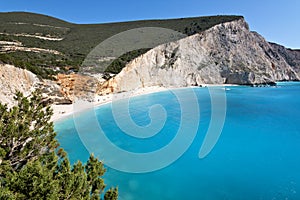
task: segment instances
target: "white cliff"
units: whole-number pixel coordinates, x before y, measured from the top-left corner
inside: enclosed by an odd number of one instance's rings
[[[105,94],[115,92],[127,91],[150,86],[177,87],[194,86],[198,86],[202,84],[259,84],[272,83],[276,81],[287,80],[300,80],[295,72],[281,55],[276,52],[273,48],[263,37],[256,33],[250,31],[248,25],[243,18],[235,21],[219,24],[205,31],[185,38],[178,41],[161,45],[151,50],[130,62],[119,74],[99,87],[99,94]]]
[[[74,97],[69,95],[64,92],[68,89],[67,86],[60,84],[61,78],[56,81],[39,79],[36,75],[29,71],[24,69],[18,68],[12,65],[0,64],[0,103],[6,104],[10,107],[16,104],[14,97],[17,91],[22,92],[25,96],[29,96],[33,91],[37,89],[41,91],[44,101],[53,104],[68,104],[72,103],[71,97]]]
[[[0,102],[3,103],[7,104],[12,107],[14,100],[14,95],[16,91],[21,91],[24,95],[28,95],[35,89],[35,85],[39,82],[39,80],[36,75],[35,75],[31,72],[23,69],[17,68],[11,65],[4,65],[0,64],[0,86],[1,90],[0,95]]]

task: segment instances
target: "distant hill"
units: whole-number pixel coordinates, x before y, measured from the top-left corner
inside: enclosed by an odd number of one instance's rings
[[[214,25],[243,18],[242,16],[215,16],[188,18],[161,20],[150,20],[100,24],[74,24],[48,16],[38,14],[21,12],[12,12],[8,13],[0,13],[0,62],[4,63],[13,64],[18,67],[25,68],[43,77],[56,73],[54,70],[61,71],[72,69],[76,71],[88,53],[97,45],[106,39],[116,34],[130,29],[142,27],[159,27],[171,29],[185,34],[190,35],[206,30]],[[123,63],[133,59],[147,50],[141,50],[127,55],[124,62],[124,55],[120,66],[115,66],[112,70],[113,74],[117,72],[126,64]]]

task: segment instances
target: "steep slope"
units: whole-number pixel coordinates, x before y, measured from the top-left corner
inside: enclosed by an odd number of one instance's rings
[[[179,87],[188,86],[198,86],[202,84],[217,84],[228,83],[252,85],[272,83],[279,80],[299,80],[300,72],[300,51],[288,49],[276,44],[266,42],[264,38],[258,34],[250,31],[247,24],[241,16],[218,16],[162,20],[151,20],[103,24],[89,24],[83,25],[73,24],[47,16],[29,13],[0,13],[0,75],[0,84],[1,88],[0,101],[11,103],[15,89],[20,90],[25,93],[30,91],[34,88],[40,88],[51,103],[61,104],[72,103],[74,94],[88,98],[94,95],[94,89],[98,86],[99,94],[127,91],[139,88],[151,86]],[[98,79],[102,74],[93,74],[95,78],[72,73],[89,51],[102,41],[113,35],[129,29],[154,26],[172,29],[190,35],[183,39],[160,45],[151,50],[145,49],[127,53],[121,60],[126,67],[115,77],[104,83],[100,83]],[[34,75],[25,70],[18,69],[1,63],[10,63],[34,72]],[[56,75],[57,81],[43,80],[40,77]],[[113,73],[118,73],[122,66],[112,66]]]
[[[112,92],[128,91],[133,89],[151,86],[177,87],[207,84],[221,84],[225,83],[232,84],[245,84],[247,85],[272,83],[276,81],[289,80],[300,80],[295,72],[281,55],[277,53],[267,41],[261,36],[254,32],[250,32],[248,25],[242,18],[231,22],[219,24],[207,30],[180,40],[159,46],[149,51],[131,62],[115,77],[111,79],[99,88],[100,94],[104,94]]]
[[[52,75],[51,71],[44,72],[43,69],[53,70],[54,69],[58,71],[57,68],[58,66],[63,73],[65,66],[72,66],[76,70],[87,55],[93,48],[106,39],[114,35],[126,30],[143,27],[160,27],[175,30],[190,35],[207,29],[217,24],[241,18],[241,16],[215,16],[175,19],[161,20],[148,20],[116,23],[96,24],[73,24],[48,16],[31,13],[16,12],[10,13],[0,13],[0,61],[20,67],[28,69],[36,74],[42,75],[44,78],[48,75]],[[40,70],[36,70],[39,66]]]
[[[277,53],[281,55],[292,68],[297,72],[298,76],[300,76],[300,50],[295,50],[287,48],[284,47],[284,46],[274,43],[270,43],[270,44]]]
[[[6,104],[10,106],[14,105],[14,96],[17,90],[21,92],[26,96],[31,94],[30,93],[37,89],[41,90],[45,103],[58,104],[68,104],[72,103],[72,96],[64,92],[69,89],[66,85],[59,84],[60,78],[58,81],[44,80],[39,79],[36,75],[29,71],[24,69],[21,69],[11,65],[6,65],[0,64],[0,102]]]
[[[1,103],[5,103],[9,105],[12,105],[14,95],[17,90],[23,93],[25,94],[23,95],[28,95],[35,89],[35,85],[39,82],[39,79],[32,73],[26,70],[20,69],[10,65],[0,65],[0,86],[1,90],[0,95],[0,101]]]

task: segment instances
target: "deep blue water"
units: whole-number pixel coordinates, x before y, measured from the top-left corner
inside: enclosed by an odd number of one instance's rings
[[[300,199],[300,83],[281,83],[276,87],[253,88],[249,87],[226,87],[227,109],[224,127],[217,143],[211,152],[205,158],[199,159],[198,155],[210,122],[217,119],[211,119],[211,99],[207,88],[187,89],[178,90],[188,103],[190,96],[187,95],[192,89],[196,95],[200,111],[200,120],[195,123],[193,116],[182,112],[179,101],[172,92],[162,92],[130,98],[130,115],[136,124],[144,126],[151,122],[148,111],[153,104],[158,104],[164,107],[167,118],[164,126],[157,134],[150,138],[138,139],[124,133],[115,122],[111,108],[111,104],[104,105],[95,109],[95,113],[103,131],[112,143],[130,152],[141,153],[156,151],[169,144],[172,139],[176,137],[183,115],[190,120],[190,123],[199,125],[196,137],[190,147],[180,158],[170,165],[157,171],[139,174],[122,172],[108,167],[104,178],[108,186],[119,186],[120,200],[146,200],[160,199],[165,200],[169,199],[176,200],[189,199],[193,200],[236,199],[250,200],[257,199]],[[73,119],[71,117],[55,123],[55,129],[58,133],[57,138],[64,149],[68,152],[71,162],[79,160],[84,162],[88,159],[89,153],[81,141]],[[77,125],[84,129],[88,133],[85,137],[101,146],[101,142],[94,141],[99,129],[90,123],[89,112],[81,114],[81,119],[76,121]],[[135,163],[126,163],[126,158],[123,165],[144,165],[143,161]],[[151,120],[161,120],[159,113]],[[126,117],[122,110],[117,114]],[[164,154],[160,159],[169,159]],[[189,131],[187,127],[186,132],[188,138]],[[98,147],[93,145],[92,149]]]

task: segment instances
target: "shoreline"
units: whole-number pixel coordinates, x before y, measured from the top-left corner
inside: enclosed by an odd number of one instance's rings
[[[218,87],[234,86],[238,86],[240,85],[230,84],[202,84],[201,87],[197,86],[183,87],[169,87],[169,88],[157,86],[153,86],[144,88],[140,88],[132,91],[124,92],[102,96],[96,96],[94,102],[86,103],[86,106],[88,103],[90,107],[84,106],[78,110],[76,106],[76,112],[83,112],[83,111],[91,108],[92,107],[96,107],[107,104],[112,102],[113,98],[115,100],[119,100],[132,97],[155,93],[164,91],[177,89],[192,88]],[[53,114],[51,118],[51,122],[56,122],[66,118],[74,114],[75,113],[74,106],[76,104],[72,103],[74,104],[62,105],[50,105],[53,110]]]
[[[76,108],[76,112],[81,112],[85,110],[89,109],[92,107],[96,107],[104,105],[112,102],[113,99],[118,100],[127,98],[132,97],[149,94],[163,91],[167,91],[169,89],[176,89],[174,88],[166,88],[157,86],[153,86],[153,87],[142,88],[135,90],[127,92],[123,92],[119,93],[106,95],[104,96],[99,96],[95,97],[94,102],[84,102],[83,100],[83,107],[78,109]],[[50,105],[53,110],[53,114],[51,118],[51,122],[56,122],[68,117],[74,114],[75,112],[74,108],[75,104],[73,103],[74,104],[64,105]]]

